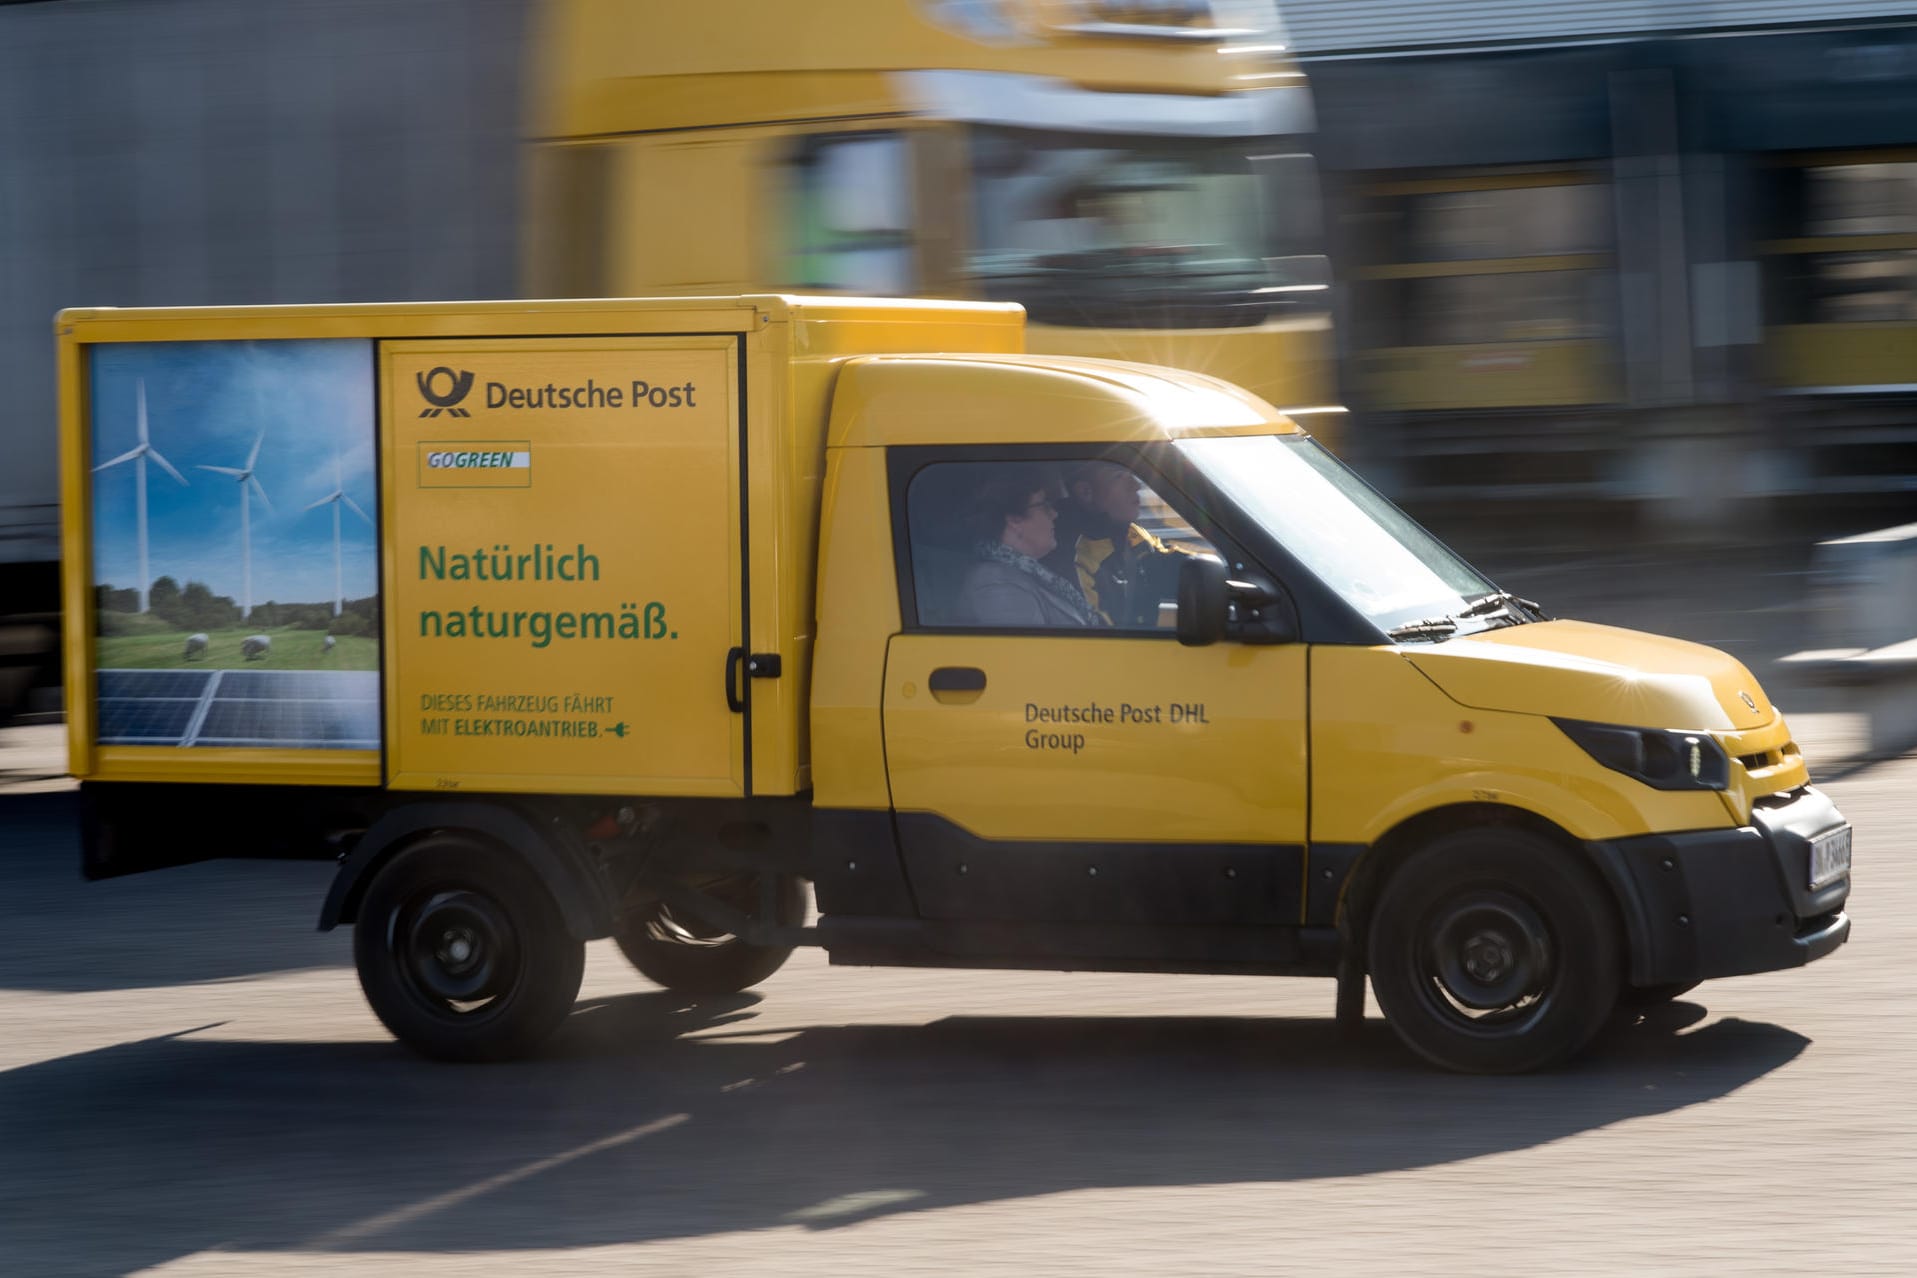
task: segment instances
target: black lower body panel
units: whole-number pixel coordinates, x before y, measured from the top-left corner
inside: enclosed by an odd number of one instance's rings
[[[1851,924],[1843,909],[1849,891],[1849,873],[1814,889],[1809,884],[1811,842],[1815,837],[1843,826],[1843,817],[1822,793],[1808,787],[1786,800],[1755,811],[1751,826],[1634,838],[1587,844],[1619,898],[1630,951],[1632,985],[1673,984],[1801,966],[1829,953],[1847,940]]]
[[[337,859],[343,845],[339,840],[364,829],[388,801],[381,791],[345,787],[85,782],[80,787],[83,874],[95,880],[218,858]]]
[[[1340,941],[1333,928],[969,922],[829,915],[819,920],[818,934],[834,965],[905,966],[1041,970],[1328,975],[1336,973]]]

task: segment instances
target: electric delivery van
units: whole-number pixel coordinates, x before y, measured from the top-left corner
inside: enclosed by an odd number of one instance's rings
[[[1403,1041],[1439,1066],[1487,1072],[1541,1068],[1584,1047],[1619,1003],[1664,1000],[1702,980],[1805,964],[1846,940],[1851,828],[1810,779],[1787,723],[1738,661],[1694,644],[1554,617],[1473,570],[1262,400],[1198,373],[1023,351],[1016,305],[751,297],[64,312],[59,318],[69,765],[82,784],[85,872],[99,878],[219,856],[336,857],[320,927],[350,924],[365,996],[396,1037],[435,1058],[500,1058],[533,1051],[569,1014],[588,941],[611,936],[644,976],[680,991],[732,992],[767,978],[797,945],[822,945],[834,964],[1335,976],[1340,1016],[1362,1016],[1365,978]]]

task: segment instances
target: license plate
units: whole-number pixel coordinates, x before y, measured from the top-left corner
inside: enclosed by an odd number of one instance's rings
[[[1852,847],[1852,828],[1847,826],[1815,838],[1811,846],[1809,887],[1814,890],[1824,887],[1831,882],[1848,874],[1851,865]]]

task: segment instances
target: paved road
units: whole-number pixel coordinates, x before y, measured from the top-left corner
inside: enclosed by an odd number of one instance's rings
[[[813,1274],[1196,1273],[1909,1273],[1917,1269],[1917,1049],[1908,990],[1917,961],[1917,864],[1907,852],[1915,758],[1854,772],[1831,786],[1860,831],[1856,940],[1812,969],[1714,984],[1650,1021],[1616,1025],[1586,1061],[1547,1076],[1489,1080],[1431,1074],[1412,1062],[1375,1018],[1355,1045],[1333,1035],[1328,983],[1263,979],[836,970],[804,953],[754,995],[696,1002],[645,989],[608,946],[594,947],[581,1006],[548,1060],[464,1069],[420,1062],[389,1041],[359,1000],[345,937],[310,930],[329,867],[220,862],[90,886],[75,882],[67,795],[0,798],[0,1274],[557,1274],[596,1271]]]

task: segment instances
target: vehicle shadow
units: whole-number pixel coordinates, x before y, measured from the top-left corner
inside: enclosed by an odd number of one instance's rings
[[[0,936],[0,988],[68,992],[155,987],[232,979],[271,972],[351,966],[351,930],[317,933],[318,910],[336,869],[331,863],[221,860],[93,883],[82,879],[76,797],[71,792],[0,797]],[[230,840],[233,851],[243,850],[247,830],[222,831],[210,820],[208,838]]]
[[[1725,1019],[1696,1028],[1704,1010],[1683,1003],[1616,1027],[1580,1065],[1517,1079],[1434,1074],[1409,1058],[1377,1020],[1349,1039],[1328,1019],[955,1017],[926,1025],[792,1028],[759,1016],[754,995],[700,1001],[658,992],[584,1002],[544,1060],[485,1068],[426,1064],[393,1044],[278,1044],[218,1041],[216,1028],[128,1044],[1,1073],[0,1268],[9,1273],[121,1272],[205,1250],[441,1252],[583,1247],[778,1227],[832,1228],[876,1216],[1097,1187],[1188,1186],[1360,1175],[1439,1164],[1537,1145],[1721,1097],[1793,1060],[1808,1040],[1774,1025]]]

